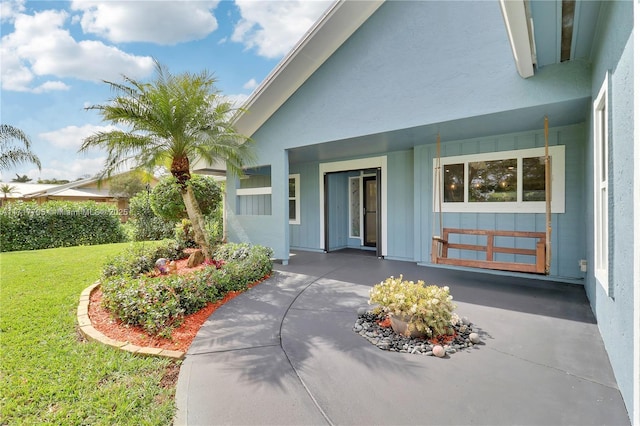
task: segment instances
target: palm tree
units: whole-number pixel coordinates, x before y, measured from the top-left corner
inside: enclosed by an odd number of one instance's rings
[[[22,163],[34,163],[41,171],[41,164],[39,159],[31,150],[31,142],[27,135],[22,130],[10,125],[2,124],[0,127],[0,170],[5,170]]]
[[[185,73],[174,75],[156,61],[156,77],[151,83],[142,83],[125,76],[123,84],[105,81],[116,95],[106,104],[90,106],[86,109],[99,111],[103,119],[116,125],[127,125],[129,130],[115,130],[97,133],[85,139],[79,151],[84,152],[94,147],[106,150],[107,157],[101,177],[109,176],[113,172],[133,166],[138,169],[149,170],[158,165],[169,165],[170,172],[177,179],[188,216],[192,223],[195,239],[208,259],[211,253],[209,238],[205,231],[204,220],[189,182],[191,178],[191,165],[200,159],[212,163],[217,160],[226,161],[227,169],[233,175],[241,175],[243,166],[254,158],[249,139],[237,133],[232,124],[233,113],[237,111],[229,102],[223,101],[215,84],[217,80],[207,70],[197,74]]]
[[[3,184],[1,185],[0,186],[0,190],[4,195],[4,199],[2,204],[5,204],[9,195],[16,192],[17,187],[7,184]]]

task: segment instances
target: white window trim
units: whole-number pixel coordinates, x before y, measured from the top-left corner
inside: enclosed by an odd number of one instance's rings
[[[512,202],[468,202],[468,188],[465,187],[464,202],[442,203],[442,212],[469,213],[545,213],[547,204],[543,201],[522,201],[522,159],[526,158],[544,156],[544,147],[535,148],[446,157],[441,157],[441,173],[440,186],[444,180],[443,172],[445,164],[452,164],[465,163],[465,181],[468,175],[468,163],[478,161],[491,161],[516,158],[518,162],[518,201]],[[565,213],[565,146],[549,146],[549,154],[551,158],[551,209],[552,213]],[[438,209],[440,204],[439,200],[440,192],[437,187],[438,180],[436,176],[436,158],[433,163],[434,212]]]
[[[263,195],[271,195],[272,193],[272,188],[270,187],[258,187],[254,188],[240,188],[236,189],[236,195],[239,196]]]
[[[601,286],[607,295],[609,295],[608,264],[609,249],[608,244],[609,235],[608,224],[608,146],[609,132],[608,114],[609,108],[608,94],[609,76],[607,72],[600,90],[593,104],[593,131],[594,139],[593,143],[594,151],[593,161],[594,167],[593,172],[594,178],[594,273],[596,280]],[[600,179],[603,174],[606,176],[604,180]],[[601,170],[603,163],[605,170]],[[604,147],[604,151],[600,148]],[[602,158],[603,153],[605,158]]]
[[[289,224],[299,225],[301,223],[300,220],[300,174],[290,174],[288,179],[294,179],[295,191],[295,197],[288,197],[288,201],[295,200],[296,202],[295,219],[289,219]],[[288,185],[287,187],[287,195],[288,193]]]

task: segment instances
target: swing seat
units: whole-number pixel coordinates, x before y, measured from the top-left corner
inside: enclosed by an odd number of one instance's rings
[[[442,236],[433,236],[432,241],[432,248],[431,255],[432,263],[459,266],[529,273],[546,274],[545,262],[546,256],[546,233],[540,232],[484,230],[444,228]],[[537,239],[535,249],[529,249],[495,246],[495,237],[532,238]],[[486,245],[454,243],[448,242],[451,234],[486,236]],[[481,260],[454,258],[449,257],[449,249],[464,251],[477,251],[486,252],[486,260]],[[535,263],[496,261],[493,256],[497,253],[501,253],[530,256],[535,257]]]

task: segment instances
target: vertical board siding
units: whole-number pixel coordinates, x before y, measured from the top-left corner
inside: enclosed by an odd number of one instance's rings
[[[300,224],[290,224],[290,244],[292,248],[306,249],[311,250],[318,250],[320,246],[319,234],[320,230],[320,206],[318,189],[319,185],[318,177],[319,171],[319,167],[318,163],[296,163],[290,165],[290,174],[300,174]]]
[[[413,151],[390,152],[387,158],[388,177],[387,182],[388,186],[387,197],[387,236],[388,240],[387,249],[387,257],[395,259],[413,260],[414,235],[413,222],[414,211],[413,168]]]
[[[565,145],[565,214],[552,214],[552,232],[551,236],[552,256],[550,275],[569,278],[583,278],[578,266],[579,260],[586,257],[584,236],[585,232],[584,191],[584,170],[586,138],[585,123],[551,129],[549,133],[549,145]],[[414,212],[419,215],[419,228],[423,231],[417,235],[418,245],[413,245],[419,262],[430,262],[431,236],[439,234],[437,206],[434,213],[432,204],[433,188],[433,174],[432,165],[437,151],[434,143],[415,148],[414,176],[417,189]],[[443,227],[497,230],[546,232],[545,215],[537,213],[443,213]],[[524,149],[544,146],[544,134],[541,130],[460,141],[448,141],[441,144],[441,157],[471,154]],[[496,245],[521,248],[531,248],[535,246],[534,240],[507,238],[496,239]],[[486,245],[486,238],[481,236],[458,235],[452,238],[452,242]],[[485,259],[485,252],[451,250],[449,255],[466,259]],[[496,254],[495,260],[514,262],[532,262],[532,257],[522,255]]]
[[[237,198],[237,211],[239,215],[272,215],[271,195],[239,195]],[[239,188],[244,189],[268,187],[271,187],[271,182],[270,167],[267,167],[259,170],[270,174],[250,175],[244,178],[240,179],[240,183]]]
[[[348,247],[348,173],[332,173],[328,175],[328,212],[329,250],[334,250]]]

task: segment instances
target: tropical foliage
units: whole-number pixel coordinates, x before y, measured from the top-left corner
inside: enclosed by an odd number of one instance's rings
[[[205,229],[204,219],[195,198],[191,182],[191,167],[197,161],[201,160],[208,163],[224,162],[230,173],[241,175],[243,166],[253,158],[252,147],[247,139],[236,132],[232,124],[234,109],[221,95],[215,84],[217,79],[207,71],[196,74],[186,72],[174,76],[163,66],[156,62],[156,78],[148,84],[124,76],[124,83],[106,82],[116,95],[106,104],[90,106],[89,110],[97,110],[105,121],[121,126],[127,126],[128,130],[115,130],[97,133],[85,139],[79,151],[86,151],[92,148],[104,149],[107,153],[103,176],[133,164],[137,167],[150,170],[159,165],[168,165],[171,173],[176,179],[193,228],[196,240],[208,258],[211,253],[211,245]]]
[[[151,207],[156,215],[168,220],[177,221],[188,217],[186,208],[180,192],[180,187],[176,178],[172,176],[168,176],[160,181],[153,189],[150,195],[150,201]],[[221,203],[222,197],[221,189],[213,178],[199,175],[193,175],[190,181],[200,212],[205,216],[207,216],[215,211]]]
[[[250,246],[246,244],[228,244],[215,253],[216,262],[210,261],[205,268],[187,275],[168,275],[151,278],[143,273],[151,269],[151,260],[155,259],[158,253],[154,256],[134,254],[108,263],[103,274],[102,286],[104,307],[126,324],[141,326],[149,333],[170,337],[173,328],[181,323],[184,316],[198,311],[208,303],[221,299],[230,291],[244,291],[253,283],[270,274],[272,269],[271,250],[261,246]],[[167,253],[166,259],[176,258],[171,253]],[[127,265],[122,267],[116,265]]]
[[[41,170],[41,164],[39,159],[31,150],[31,142],[28,136],[21,130],[11,125],[1,124],[0,127],[0,170],[5,170],[24,163],[33,163]]]
[[[33,250],[48,248],[121,242],[125,240],[125,235],[121,226],[118,211],[113,206],[91,201],[84,202],[52,201],[42,204],[31,202],[18,201],[9,203],[0,209],[0,251]]]

